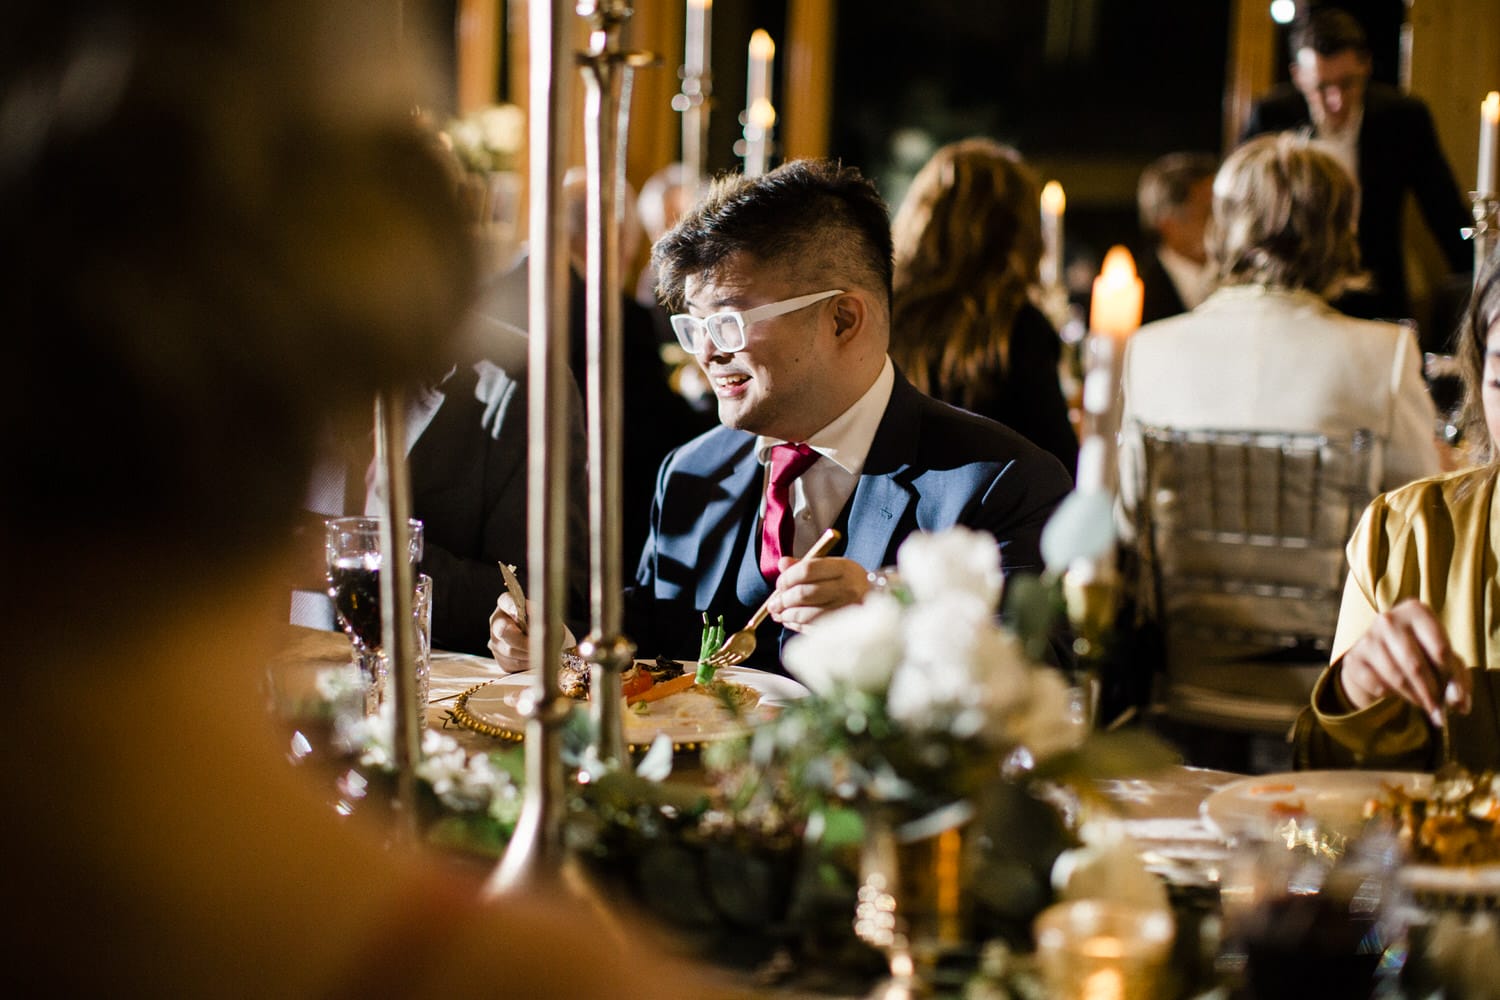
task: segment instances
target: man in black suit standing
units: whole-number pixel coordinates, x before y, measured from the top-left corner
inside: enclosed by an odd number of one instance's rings
[[[1142,324],[1186,312],[1204,300],[1214,288],[1216,273],[1208,260],[1205,234],[1212,211],[1213,181],[1219,162],[1208,153],[1174,152],[1156,159],[1142,172],[1137,191],[1140,224],[1149,246],[1139,258],[1143,293]]]
[[[1358,240],[1363,264],[1374,280],[1371,289],[1335,303],[1344,310],[1368,318],[1405,318],[1411,315],[1404,269],[1403,210],[1406,193],[1415,195],[1422,215],[1453,272],[1468,271],[1472,254],[1459,233],[1472,219],[1440,146],[1429,110],[1421,101],[1383,83],[1370,81],[1371,55],[1363,28],[1348,12],[1325,7],[1298,21],[1290,36],[1292,83],[1278,88],[1254,106],[1241,139],[1265,132],[1303,130],[1326,143],[1358,180],[1361,200],[1358,224]]]

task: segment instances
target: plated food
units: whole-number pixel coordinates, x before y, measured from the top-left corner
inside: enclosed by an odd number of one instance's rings
[[[807,694],[807,689],[791,678],[745,667],[720,668],[708,684],[696,683],[693,661],[675,661],[682,675],[653,683],[651,691],[667,693],[651,699],[639,697],[623,711],[625,738],[632,749],[645,749],[659,735],[665,735],[680,750],[693,750],[710,741],[741,735],[751,727],[775,717],[784,705]],[[502,676],[468,691],[459,698],[451,714],[460,725],[484,734],[513,741],[523,738],[526,722],[525,704],[529,701],[533,675],[525,672]],[[638,660],[634,667],[648,671],[663,668],[657,661]]]
[[[1247,777],[1219,788],[1204,800],[1201,810],[1205,822],[1228,841],[1246,835],[1267,835],[1290,819],[1305,820],[1320,827],[1326,834],[1355,836],[1367,818],[1366,803],[1393,787],[1416,794],[1430,786],[1430,776],[1419,772],[1383,771],[1324,771],[1297,772]]]
[[[1476,774],[1458,767],[1442,774],[1428,788],[1415,790],[1398,786],[1387,787],[1366,802],[1365,817],[1391,826],[1408,857],[1414,862],[1444,866],[1480,865],[1500,862],[1500,790],[1495,773],[1487,771]]]

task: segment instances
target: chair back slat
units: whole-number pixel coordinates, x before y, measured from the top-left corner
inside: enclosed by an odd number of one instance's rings
[[[1363,429],[1340,440],[1321,434],[1226,430],[1193,430],[1145,426],[1137,429],[1143,445],[1143,481],[1137,513],[1137,542],[1143,585],[1163,636],[1166,660],[1155,700],[1156,711],[1184,720],[1256,731],[1280,731],[1304,704],[1331,645],[1346,571],[1344,547],[1364,507],[1375,494],[1379,462],[1379,440]]]

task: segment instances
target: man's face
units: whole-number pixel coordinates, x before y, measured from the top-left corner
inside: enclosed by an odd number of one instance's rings
[[[725,426],[786,440],[802,441],[838,415],[826,412],[839,378],[833,315],[836,297],[817,302],[805,308],[752,323],[745,328],[746,342],[743,349],[728,354],[705,336],[696,357],[717,399],[719,419]],[[729,257],[714,276],[692,275],[684,283],[687,312],[700,318],[724,310],[744,310],[823,290],[789,272],[788,268],[765,264],[743,253]]]
[[[1330,56],[1323,56],[1310,49],[1301,49],[1291,68],[1292,81],[1307,101],[1313,122],[1321,132],[1339,132],[1347,126],[1362,106],[1370,71],[1370,62],[1367,56],[1354,50],[1346,50]]]
[[[1201,179],[1192,186],[1187,199],[1179,209],[1162,220],[1161,233],[1163,243],[1194,262],[1201,264],[1207,260],[1206,239],[1206,228],[1212,212],[1213,186],[1213,177],[1209,176]]]

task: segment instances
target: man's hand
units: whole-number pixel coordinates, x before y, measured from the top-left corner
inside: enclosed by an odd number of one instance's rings
[[[820,557],[798,561],[784,556],[780,562],[780,573],[769,605],[771,618],[795,631],[799,631],[827,612],[862,601],[869,589],[868,574],[859,563],[840,557]]]
[[[500,593],[496,607],[490,618],[490,637],[488,645],[498,666],[506,673],[514,673],[529,669],[529,645],[527,633],[518,622],[516,602],[508,592]]]
[[[506,673],[513,673],[529,670],[529,633],[519,625],[516,612],[517,606],[509,591],[500,594],[496,607],[490,618],[490,638],[488,646],[499,668]],[[564,648],[576,646],[577,642],[572,632],[564,624],[562,644]],[[535,621],[535,606],[528,599],[526,613],[527,621]]]
[[[1378,616],[1366,634],[1351,647],[1341,660],[1339,679],[1348,701],[1358,710],[1392,694],[1421,708],[1437,726],[1442,724],[1444,700],[1466,715],[1471,707],[1472,682],[1467,667],[1452,650],[1444,627],[1426,605],[1410,597]]]

